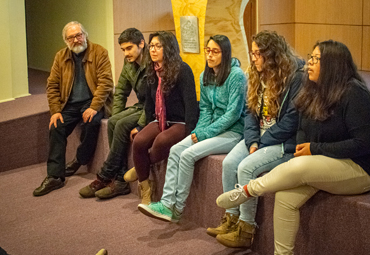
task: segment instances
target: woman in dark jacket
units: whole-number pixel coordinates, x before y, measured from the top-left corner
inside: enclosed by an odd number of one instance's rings
[[[252,63],[248,70],[249,75],[247,99],[248,103],[244,128],[244,140],[237,144],[227,156],[223,162],[223,186],[224,192],[232,190],[237,183],[246,184],[252,179],[257,178],[261,173],[269,171],[278,165],[292,158],[296,144],[295,137],[298,126],[298,114],[293,104],[293,100],[301,86],[304,61],[297,58],[285,39],[274,32],[262,31],[253,37],[251,57]],[[217,238],[219,242],[229,247],[247,247],[251,246],[256,227],[255,218],[257,206],[257,198],[237,207],[227,209],[219,227],[206,229],[208,234]]]
[[[135,136],[133,143],[133,159],[135,167],[125,174],[125,180],[130,181],[134,180],[133,176],[137,175],[141,191],[142,203],[147,204],[151,203],[151,186],[149,182],[150,165],[163,160],[168,157],[169,153],[171,147],[186,137],[194,129],[197,122],[199,113],[196,95],[194,77],[191,69],[181,58],[179,48],[176,37],[170,32],[160,31],[150,35],[149,40],[149,50],[151,59],[149,61],[147,72],[147,79],[149,88],[145,104],[146,122],[149,124]]]
[[[313,53],[309,55],[308,75],[301,90],[296,99],[296,105],[300,114],[299,129],[297,135],[297,143],[295,157],[289,161],[278,166],[262,177],[252,180],[248,184],[221,195],[217,200],[218,205],[224,208],[229,208],[245,202],[251,198],[275,192],[274,226],[275,254],[292,255],[296,236],[299,226],[299,208],[320,189],[333,194],[344,195],[362,194],[370,190],[370,93],[357,71],[350,52],[344,44],[330,40],[315,44]]]

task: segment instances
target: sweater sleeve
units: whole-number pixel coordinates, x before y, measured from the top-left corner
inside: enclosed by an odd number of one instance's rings
[[[185,108],[185,112],[186,134],[188,135],[194,129],[198,120],[199,112],[196,94],[194,76],[192,71],[190,67],[185,63],[183,63],[183,67],[181,71],[180,70],[180,75],[179,80],[183,99]]]
[[[302,114],[299,114],[299,121],[298,128],[296,136],[296,140],[297,144],[301,144],[307,142],[307,140],[304,132],[301,127],[301,122]]]
[[[146,96],[144,110],[145,108],[145,119],[146,125],[155,119],[155,102],[152,96],[152,89],[154,85],[148,83],[147,86],[147,91]]]
[[[350,138],[341,141],[329,143],[319,143],[311,142],[310,147],[312,155],[323,155],[335,158],[353,158],[370,154],[370,93],[356,85],[344,94],[344,100],[340,102],[343,106],[344,110],[343,114],[344,122]]]
[[[286,99],[283,99],[283,103],[289,104],[286,110],[276,123],[267,130],[262,136],[260,140],[261,145],[260,148],[277,144],[283,143],[287,140],[295,135],[297,131],[299,115],[296,109],[294,104],[294,100],[299,91],[301,87],[302,81],[302,72],[298,71],[295,76],[291,81],[289,86],[289,90],[287,93]]]
[[[244,73],[240,68],[236,68],[231,71],[229,77],[229,81],[221,86],[228,86],[229,93],[228,104],[225,113],[211,124],[201,129],[197,129],[195,133],[199,141],[214,137],[226,131],[237,121],[238,121],[244,109],[245,99],[245,94],[246,78]]]

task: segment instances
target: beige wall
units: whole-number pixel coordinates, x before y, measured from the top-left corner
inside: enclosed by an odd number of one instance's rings
[[[26,34],[25,33],[25,19],[24,12],[25,14],[24,1],[22,0],[2,0],[0,3],[0,51],[1,58],[0,65],[0,75],[1,79],[0,84],[0,102],[8,101],[20,97],[29,95],[28,91],[27,70]]]
[[[264,29],[275,30],[286,37],[289,43],[296,49],[297,53],[304,57],[312,51],[312,46],[319,40],[326,40],[331,39],[340,41],[347,45],[350,50],[359,69],[363,70],[370,71],[370,0],[312,0],[308,2],[301,0],[259,0],[259,30]]]
[[[112,65],[114,65],[113,26],[113,4],[112,0],[60,0],[56,1],[44,0],[26,0],[27,22],[28,64],[30,68],[33,68],[46,71],[50,71],[53,59],[57,51],[65,46],[61,33],[65,24],[71,21],[76,20],[83,24],[89,34],[89,38],[92,42],[100,44],[108,50]]]

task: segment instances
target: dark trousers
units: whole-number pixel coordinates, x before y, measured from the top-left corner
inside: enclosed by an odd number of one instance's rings
[[[72,132],[78,123],[80,123],[82,119],[82,115],[85,110],[90,107],[91,101],[72,105],[67,104],[61,113],[64,121],[62,124],[59,119],[56,128],[52,125],[49,132],[49,155],[47,163],[47,175],[56,178],[62,178],[64,181],[65,169],[65,156],[66,152],[67,138]],[[77,150],[76,157],[79,163],[83,165],[87,164],[91,159],[95,151],[101,120],[104,116],[103,110],[100,110],[93,118],[91,122],[81,123],[82,130],[80,138],[81,143]]]
[[[149,178],[150,170],[150,165],[161,161],[167,158],[171,147],[182,140],[186,137],[186,130],[184,124],[174,124],[172,125],[164,131],[160,133],[158,122],[151,122],[140,132],[136,136],[133,143],[133,159],[138,178],[140,182],[145,180]]]
[[[108,121],[108,135],[110,150],[109,154],[101,170],[98,174],[100,178],[107,179],[116,179],[123,182],[123,176],[127,171],[128,151],[130,144],[130,134],[133,129],[137,127],[137,123],[139,119],[143,112],[143,110],[135,107],[131,107],[123,111],[110,117]]]

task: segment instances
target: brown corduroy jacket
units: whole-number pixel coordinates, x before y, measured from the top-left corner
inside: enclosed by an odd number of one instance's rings
[[[88,45],[83,61],[86,80],[93,97],[90,107],[98,112],[103,107],[107,116],[110,116],[113,99],[113,89],[114,85],[112,76],[111,65],[109,59],[107,50],[101,46],[87,41]],[[56,54],[50,75],[47,80],[47,96],[51,115],[61,112],[68,101],[72,88],[74,80],[74,62],[72,58],[72,52],[66,47]]]

